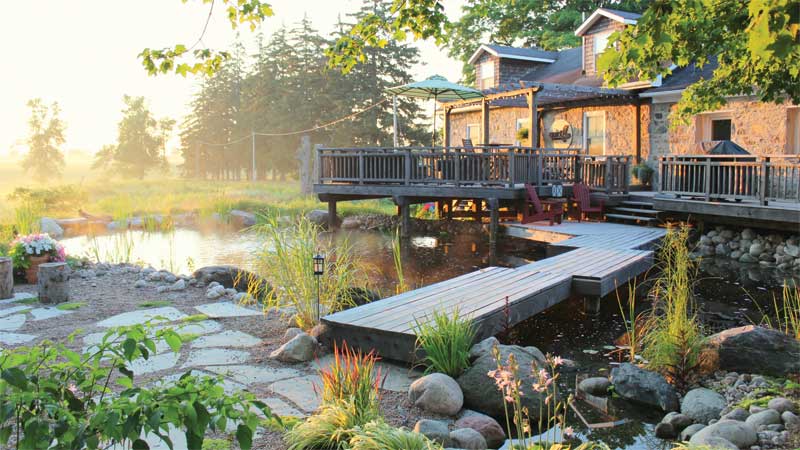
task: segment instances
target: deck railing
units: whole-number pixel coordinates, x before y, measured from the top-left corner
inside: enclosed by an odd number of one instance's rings
[[[610,192],[628,192],[630,156],[587,156],[578,149],[556,149],[521,147],[491,147],[452,147],[356,148],[317,148],[317,183],[431,185],[509,187],[524,183],[539,185],[569,183],[581,180],[594,189]]]
[[[766,204],[770,201],[779,201],[800,203],[800,158],[796,155],[668,155],[661,157],[659,164],[659,192],[690,197],[700,197],[707,201],[721,199],[739,201],[748,200]]]

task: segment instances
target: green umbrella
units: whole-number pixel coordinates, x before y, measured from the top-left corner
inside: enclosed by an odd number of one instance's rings
[[[479,90],[449,82],[446,78],[438,75],[434,75],[425,80],[416,82],[400,86],[390,88],[385,90],[395,96],[394,109],[395,147],[397,144],[397,111],[396,96],[400,95],[404,96],[434,100],[433,129],[433,146],[435,146],[436,126],[436,116],[435,114],[437,101],[452,101],[484,97]]]

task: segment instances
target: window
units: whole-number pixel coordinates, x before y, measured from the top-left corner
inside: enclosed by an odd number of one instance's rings
[[[800,107],[791,107],[787,109],[787,142],[786,153],[791,154],[800,154]]]
[[[529,120],[522,118],[517,118],[515,126],[515,146],[533,146],[530,139],[530,130],[528,126]],[[522,140],[520,141],[518,131],[524,128],[528,130],[528,139]]]
[[[593,42],[594,46],[593,51],[596,65],[597,58],[605,51],[609,38],[612,32],[610,31],[598,33],[593,36]]]
[[[731,140],[731,131],[732,127],[731,123],[731,119],[712,119],[711,124],[711,141]]]
[[[481,132],[479,124],[468,124],[466,127],[466,138],[471,140],[474,145],[480,145],[481,141]]]
[[[584,113],[584,125],[583,129],[584,147],[589,155],[605,155],[605,111],[597,111],[595,112],[588,112]]]
[[[485,62],[480,65],[480,75],[481,79],[480,83],[481,89],[486,89],[494,87],[494,83],[495,69],[494,61],[490,60]]]

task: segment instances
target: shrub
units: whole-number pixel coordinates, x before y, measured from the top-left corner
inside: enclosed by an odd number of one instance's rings
[[[378,415],[380,398],[379,389],[382,382],[379,368],[376,369],[375,365],[378,359],[374,352],[365,353],[348,348],[346,344],[342,345],[341,349],[334,344],[334,357],[331,366],[319,370],[321,381],[321,398],[323,403],[333,403],[346,402],[353,405],[355,413],[360,417],[374,417]]]
[[[415,320],[415,331],[417,338],[417,346],[425,352],[426,373],[435,372],[440,372],[456,378],[469,366],[469,351],[475,338],[476,330],[472,320],[460,317],[459,310],[455,309],[450,315],[444,312],[434,311],[428,321]]]
[[[344,401],[337,401],[322,404],[316,413],[297,425],[286,433],[285,439],[289,446],[288,450],[327,449],[347,449],[355,428],[378,418],[377,412],[370,417],[357,411],[353,403]]]
[[[375,420],[355,429],[352,437],[350,440],[350,450],[441,450],[442,446],[430,440],[422,434],[411,431],[404,428],[396,428],[388,424],[381,420]]]
[[[699,355],[705,339],[698,319],[694,310],[694,282],[696,274],[696,266],[690,257],[688,242],[689,228],[684,225],[677,229],[671,227],[665,236],[659,251],[661,273],[653,287],[654,306],[647,324],[647,333],[642,337],[643,354],[651,367],[662,372],[680,389],[684,389],[695,371],[699,366]]]

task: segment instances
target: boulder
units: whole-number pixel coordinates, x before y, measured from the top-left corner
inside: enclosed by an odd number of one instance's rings
[[[764,251],[764,245],[759,242],[755,242],[750,246],[749,250],[749,254],[754,257],[759,257]]]
[[[617,394],[624,399],[651,406],[656,406],[667,412],[678,410],[679,405],[676,390],[660,374],[642,369],[629,363],[623,363],[613,369],[611,373],[611,381]]]
[[[792,337],[779,331],[750,325],[726,330],[711,336],[708,340],[707,351],[720,370],[733,371],[744,371],[780,377],[800,372],[800,342]]]
[[[708,426],[696,432],[689,440],[690,444],[697,445],[712,445],[707,441],[711,438],[721,438],[730,442],[734,445],[740,448],[748,448],[758,442],[758,436],[755,430],[749,425],[743,422],[727,420],[720,420],[719,422]]]
[[[277,360],[285,362],[301,362],[310,361],[314,356],[317,345],[317,341],[312,337],[305,333],[301,333],[296,336],[271,353],[270,357]]]
[[[486,375],[491,371],[497,369],[497,363],[491,351],[480,355],[472,364],[457,380],[464,394],[464,402],[467,407],[480,411],[493,417],[503,417],[505,409],[503,395],[498,389],[495,380]],[[528,370],[534,363],[539,367],[544,367],[544,360],[533,355],[542,354],[538,350],[534,352],[527,348],[511,345],[498,345],[501,361],[506,363],[510,354],[514,354],[516,360],[520,368],[519,376],[523,387],[522,404],[527,407],[532,421],[537,422],[540,409],[543,404],[545,396],[531,391],[530,387],[537,381]]]
[[[715,419],[719,419],[721,411],[726,407],[727,403],[725,397],[718,393],[712,390],[704,388],[695,388],[686,393],[681,403],[681,413],[687,416],[697,423],[707,423],[711,420]]]
[[[357,216],[348,216],[343,219],[341,225],[341,229],[357,229],[362,228],[363,224],[361,218]]]
[[[772,409],[766,409],[766,410],[750,415],[745,421],[745,423],[751,426],[754,430],[758,430],[762,426],[767,426],[773,424],[782,424],[780,413]]]
[[[461,449],[478,450],[483,450],[487,449],[487,444],[483,436],[476,430],[469,428],[454,429],[450,434],[450,438],[454,446]]]
[[[693,423],[693,419],[686,415],[681,413],[675,412],[670,412],[660,421],[663,423],[668,423],[673,426],[676,433],[681,431]]]
[[[784,424],[787,429],[800,428],[800,417],[793,413],[794,412],[786,411],[781,414],[781,418]]]
[[[287,342],[291,340],[297,336],[303,333],[303,330],[299,328],[296,327],[292,327],[287,329],[284,335],[282,342]]]
[[[501,425],[493,418],[478,412],[467,410],[455,423],[456,429],[467,428],[472,429],[480,433],[486,441],[486,445],[491,448],[496,448],[502,445],[506,438],[506,434]]]
[[[475,344],[470,348],[469,355],[470,360],[474,360],[481,356],[485,354],[491,355],[493,347],[500,344],[497,338],[492,336],[481,341]]]
[[[693,435],[707,427],[703,424],[693,424],[688,426],[684,430],[680,432],[679,437],[680,441],[689,441]]]
[[[674,439],[677,435],[677,431],[672,424],[665,422],[661,422],[656,425],[654,430],[655,436],[661,439]]]
[[[736,408],[721,416],[720,420],[730,420],[745,421],[750,414],[748,411],[742,408]]]
[[[64,230],[54,219],[46,217],[42,217],[40,220],[40,231],[47,234],[52,237],[57,239],[64,235]]]
[[[250,227],[255,225],[257,221],[255,214],[246,211],[238,210],[231,210],[229,214],[230,214],[230,218],[231,224],[237,227],[241,228],[245,228]]]
[[[789,256],[796,258],[800,257],[800,246],[795,245],[791,245],[787,243],[784,248],[784,253]]]
[[[782,413],[786,411],[795,412],[795,407],[794,403],[790,400],[784,397],[777,397],[769,400],[767,407],[776,411],[779,413]]]
[[[447,422],[438,420],[422,419],[415,424],[413,431],[422,434],[431,440],[444,446],[448,446],[452,445],[449,427]]]
[[[719,437],[710,437],[705,439],[705,445],[709,448],[715,450],[739,450],[739,448],[734,444],[726,439]]]
[[[186,289],[186,283],[183,279],[179,279],[173,283],[169,288],[170,291],[182,291]]]
[[[219,299],[225,295],[225,288],[220,285],[216,285],[208,288],[206,292],[206,298],[213,300]]]
[[[608,395],[608,388],[611,386],[611,382],[605,377],[591,377],[593,378],[588,378],[581,381],[578,386],[578,389],[589,394],[597,396],[604,396]]]
[[[139,279],[134,283],[134,287],[137,288],[143,288],[147,286],[147,281],[143,279]]]
[[[440,373],[432,373],[416,380],[410,385],[408,393],[409,399],[412,404],[425,410],[431,412],[452,416],[456,415],[460,410],[464,403],[464,397],[461,389],[455,380],[447,375]]]
[[[329,222],[329,215],[327,211],[323,210],[313,210],[308,212],[307,212],[305,216],[307,220],[319,226],[324,228],[328,226]],[[339,217],[336,217],[336,222],[341,224]]]
[[[229,265],[220,265],[218,266],[208,266],[198,269],[193,273],[192,277],[205,284],[209,284],[215,282],[226,288],[231,288],[245,292],[253,292],[257,290],[259,294],[267,292],[270,288],[269,284],[262,278],[257,275],[245,270]]]
[[[744,253],[739,257],[738,261],[742,263],[754,263],[758,261],[759,260],[748,253]]]

